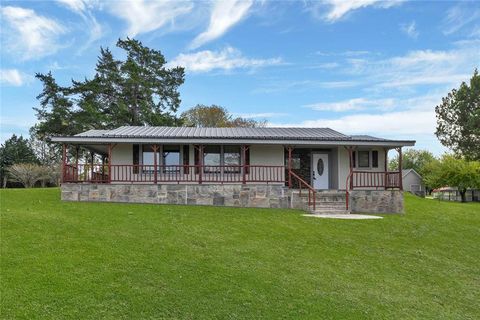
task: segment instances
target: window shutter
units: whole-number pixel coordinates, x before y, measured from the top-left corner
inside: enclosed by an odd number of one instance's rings
[[[133,161],[132,161],[134,166],[133,168],[133,172],[134,174],[138,174],[139,170],[138,164],[139,166],[140,151],[140,147],[138,144],[134,144],[133,147]]]
[[[183,148],[183,170],[184,174],[190,174],[189,161],[189,155],[190,157],[189,149],[190,151],[189,145],[184,145]]]
[[[197,167],[200,163],[200,159],[199,150],[198,146],[196,149],[194,146],[194,160],[195,170],[195,174],[199,174],[199,167]]]
[[[356,166],[356,153],[354,150],[352,153],[352,167],[355,168]]]
[[[189,164],[189,145],[184,145],[183,148],[183,164],[184,166],[188,166]]]
[[[250,147],[248,147],[245,151],[245,159],[244,159],[246,167],[246,174],[249,174],[250,168],[249,169],[250,161]]]
[[[372,152],[372,167],[377,168],[378,168],[378,151],[374,150]]]

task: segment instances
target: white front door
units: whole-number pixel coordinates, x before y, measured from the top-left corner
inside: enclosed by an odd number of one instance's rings
[[[329,177],[328,166],[329,168],[328,161],[328,154],[314,153],[312,155],[312,181],[314,189],[329,189]]]

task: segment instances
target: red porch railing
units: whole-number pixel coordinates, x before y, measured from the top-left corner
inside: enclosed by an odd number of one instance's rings
[[[297,181],[299,188],[299,196],[302,196],[302,188],[307,189],[308,195],[308,206],[313,208],[313,211],[315,211],[316,205],[316,190],[310,185],[306,182],[300,177],[296,174],[293,171],[289,170],[289,178],[292,177],[297,180]]]
[[[346,177],[346,208],[348,211],[349,201],[349,190],[352,190],[356,188],[361,188],[390,189],[397,188],[402,189],[401,178],[401,172],[397,171],[386,172],[384,171],[377,172],[365,171],[353,171]]]
[[[102,183],[115,182],[138,183],[160,183],[164,182],[175,183],[248,183],[252,182],[271,183],[285,183],[285,166],[279,166],[249,165],[248,166],[236,165],[217,166],[201,165],[102,165],[80,164],[77,166],[69,164],[64,166],[63,181],[71,183],[87,182]]]
[[[388,172],[382,172],[360,171],[352,171],[351,181],[350,184],[351,188],[400,188],[400,172],[396,171]]]

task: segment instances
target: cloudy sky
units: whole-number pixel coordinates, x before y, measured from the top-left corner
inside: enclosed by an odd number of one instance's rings
[[[3,1],[0,8],[1,18],[1,141],[14,133],[26,135],[35,118],[32,108],[38,105],[36,98],[41,89],[40,83],[33,77],[36,72],[52,72],[61,84],[68,84],[70,80],[92,77],[100,46],[109,47],[119,58],[123,54],[115,48],[116,39],[128,36],[138,38],[146,45],[162,51],[171,65],[183,65],[186,69],[186,82],[181,88],[183,110],[198,104],[216,104],[224,106],[237,115],[268,120],[271,126],[329,127],[345,133],[374,135],[402,139],[416,139],[418,148],[427,148],[438,154],[444,151],[434,136],[435,124],[434,108],[451,89],[468,80],[480,63],[480,2],[341,0],[303,1],[113,1],[85,0],[31,1]]]

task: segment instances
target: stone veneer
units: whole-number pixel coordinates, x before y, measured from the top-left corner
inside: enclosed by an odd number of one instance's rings
[[[236,184],[214,185],[210,184],[194,185],[160,184],[156,185],[148,184],[71,184],[67,183],[61,185],[61,199],[68,201],[88,201],[111,202],[142,203],[204,205],[267,208],[294,208],[308,211],[307,198],[299,196],[298,191],[293,191],[282,185],[251,184],[243,185]],[[350,210],[354,213],[403,213],[403,191],[363,190],[350,191]],[[322,194],[318,193],[317,198]]]
[[[352,213],[403,213],[404,210],[403,205],[403,191],[395,190],[354,190],[350,191],[349,200],[349,208]]]
[[[195,185],[160,184],[156,185],[146,184],[67,184],[61,185],[61,196],[62,200],[73,201],[95,201],[141,203],[175,204],[229,206],[244,207],[271,208],[290,208],[290,193],[288,189],[282,185],[213,185],[209,184]]]

